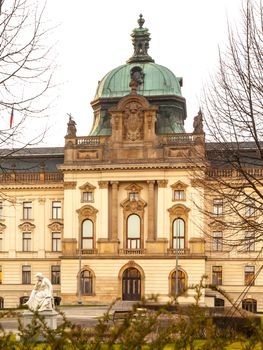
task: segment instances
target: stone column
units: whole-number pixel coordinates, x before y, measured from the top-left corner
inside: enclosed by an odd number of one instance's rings
[[[147,240],[152,241],[156,240],[155,239],[155,204],[154,187],[155,181],[153,180],[149,180],[151,181],[147,181],[148,185],[148,235]]]
[[[119,182],[117,181],[113,181],[111,182],[112,188],[112,196],[111,207],[111,233],[110,240],[115,241],[119,240],[118,239],[118,186]]]
[[[98,224],[98,230],[99,236],[97,236],[97,239],[108,239],[109,235],[109,229],[108,220],[109,216],[108,212],[109,208],[108,195],[108,181],[100,181],[98,182],[100,191],[99,201]]]
[[[157,181],[158,185],[158,193],[157,212],[157,239],[160,238],[164,238],[169,239],[169,233],[167,230],[166,219],[165,200],[165,193],[168,181],[166,180],[159,180]]]

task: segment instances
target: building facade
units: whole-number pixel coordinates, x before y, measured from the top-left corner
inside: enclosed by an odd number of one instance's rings
[[[208,275],[208,283],[220,285],[235,298],[244,288],[249,274],[255,273],[254,252],[240,255],[224,251],[219,230],[210,225],[205,215],[206,199],[211,195],[196,179],[204,175],[207,169],[206,149],[201,112],[195,117],[193,133],[185,133],[186,102],[181,93],[182,78],[178,78],[167,68],[155,63],[148,53],[150,37],[148,30],[144,26],[144,19],[140,16],[137,27],[132,33],[134,53],[127,63],[112,70],[99,82],[92,106],[94,113],[94,123],[89,136],[77,136],[76,122],[70,117],[67,127],[64,147],[27,149],[18,151],[12,156],[5,150],[2,157],[0,216],[0,258],[1,274],[0,285],[1,307],[13,307],[23,303],[30,294],[35,274],[40,271],[50,278],[54,288],[54,296],[61,298],[62,304],[110,302],[115,299],[134,300],[157,295],[161,302],[169,301],[174,294],[200,282],[203,275]],[[260,273],[255,284],[250,289],[246,304],[259,310],[263,309],[261,286],[263,278]],[[224,298],[215,292],[204,288],[201,303],[210,306],[225,303]],[[190,288],[187,293],[179,296],[179,303],[193,302],[194,291]],[[214,205],[219,215],[223,209],[219,198],[215,198]]]

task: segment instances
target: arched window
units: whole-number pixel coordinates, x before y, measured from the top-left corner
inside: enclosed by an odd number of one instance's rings
[[[132,214],[128,217],[127,222],[127,249],[140,249],[141,247],[141,220],[139,216],[135,214]]]
[[[172,241],[173,249],[184,249],[185,247],[185,223],[183,219],[179,218],[178,218],[173,221]]]
[[[186,275],[182,270],[178,270],[178,292],[179,294],[183,292],[185,290],[186,286]],[[176,271],[174,271],[171,276],[171,294],[176,294]]]
[[[93,276],[90,270],[85,270],[81,272],[80,281],[80,290],[82,295],[91,295],[93,292]]]
[[[88,219],[82,222],[82,226],[81,245],[81,249],[93,249],[94,247],[94,230],[93,225],[94,227],[92,220]]]
[[[257,301],[254,299],[248,298],[250,299],[244,299],[242,302],[242,309],[246,310],[250,312],[256,313],[257,311]]]

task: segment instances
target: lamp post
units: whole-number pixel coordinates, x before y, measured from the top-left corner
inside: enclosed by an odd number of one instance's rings
[[[179,290],[178,281],[178,250],[178,244],[179,246],[178,237],[179,228],[180,226],[179,221],[177,218],[175,222],[176,223],[175,227],[175,231],[176,247],[176,261],[175,278],[175,295],[177,298]]]

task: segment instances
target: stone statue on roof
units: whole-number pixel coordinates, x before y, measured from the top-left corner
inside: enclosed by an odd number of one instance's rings
[[[196,134],[204,133],[203,126],[203,115],[201,110],[200,108],[198,114],[194,117],[193,128],[194,128],[193,133]]]
[[[72,114],[68,114],[69,116],[69,120],[67,126],[67,134],[66,136],[76,137],[76,133],[77,131],[76,127],[76,123],[73,119],[71,115]]]

